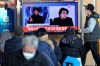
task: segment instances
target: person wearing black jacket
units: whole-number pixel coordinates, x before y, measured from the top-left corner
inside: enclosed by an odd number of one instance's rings
[[[59,17],[53,19],[55,20],[52,22],[50,22],[50,25],[54,25],[63,26],[73,26],[73,22],[72,18],[68,17],[68,13],[69,13],[68,9],[64,8],[61,8],[59,11]]]
[[[80,62],[81,66],[82,64],[81,63],[83,56],[82,56],[84,52],[82,40],[78,37],[76,36],[75,31],[73,28],[69,27],[66,29],[66,35],[60,40],[60,44],[59,45],[61,49],[62,53],[62,57],[60,61],[62,65],[64,61],[67,56],[78,58],[80,58],[81,61]]]
[[[32,35],[28,36],[26,36],[22,38],[22,49],[11,53],[6,54],[3,59],[4,61],[2,66],[52,66],[54,65],[49,65],[49,61],[48,60],[43,53],[37,50],[38,44],[38,40],[36,36]]]
[[[21,49],[22,47],[22,38],[21,37],[23,34],[24,33],[22,27],[20,26],[15,26],[14,29],[13,33],[13,37],[5,42],[4,50],[4,54],[8,54],[7,53],[16,51]]]
[[[39,8],[35,7],[33,10],[34,13],[33,14],[29,19],[28,24],[39,24],[44,23],[44,18],[41,16],[39,14],[40,11]]]

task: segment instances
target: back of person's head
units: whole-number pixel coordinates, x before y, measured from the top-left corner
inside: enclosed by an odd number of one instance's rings
[[[39,28],[37,31],[38,37],[44,36],[44,35],[48,34],[47,30],[44,28]]]
[[[33,13],[36,9],[39,13],[40,11],[38,7],[35,7],[33,10]]]
[[[66,11],[68,15],[69,12],[68,9],[64,8],[61,8],[59,11],[59,17],[61,15],[62,11]]]
[[[24,32],[22,27],[20,26],[15,26],[14,29],[14,31],[13,31],[16,36],[21,36]]]
[[[38,39],[41,41],[46,41],[48,38],[48,33],[46,29],[44,28],[40,28],[36,31],[37,33]]]
[[[34,48],[37,49],[38,46],[38,40],[37,37],[35,35],[28,35],[22,38],[22,47],[26,46],[27,47],[27,46],[34,49]],[[32,49],[25,49],[26,51],[29,51],[29,52],[32,51]],[[33,48],[33,47],[35,47]]]
[[[66,30],[66,35],[72,34],[75,35],[75,29],[71,27],[68,27]]]

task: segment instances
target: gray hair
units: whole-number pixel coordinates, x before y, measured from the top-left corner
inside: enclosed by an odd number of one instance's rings
[[[32,35],[28,36],[24,36],[26,37],[22,38],[22,46],[26,45],[30,45],[35,47],[36,49],[38,46],[38,38],[36,36]]]

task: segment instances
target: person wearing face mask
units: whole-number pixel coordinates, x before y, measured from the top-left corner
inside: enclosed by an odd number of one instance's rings
[[[59,17],[53,19],[55,20],[49,24],[53,25],[64,26],[73,26],[73,22],[72,18],[68,17],[68,13],[69,13],[68,9],[64,8],[61,8],[59,11]]]
[[[22,38],[22,49],[18,51],[11,53],[5,56],[4,57],[4,61],[2,66],[51,66],[53,65],[49,65],[48,61],[44,55],[43,54],[43,53],[37,50],[38,44],[38,40],[36,36],[32,35],[28,35]]]

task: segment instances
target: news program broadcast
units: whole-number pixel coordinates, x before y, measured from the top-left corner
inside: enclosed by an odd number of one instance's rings
[[[45,29],[49,32],[65,32],[65,30],[66,30],[68,26],[75,28],[77,31],[78,27],[78,3],[76,2],[43,2],[39,3],[22,3],[22,15],[23,23],[22,21],[23,25],[22,23],[25,32],[37,30],[37,29],[42,27],[43,28],[47,28]]]

